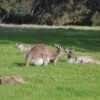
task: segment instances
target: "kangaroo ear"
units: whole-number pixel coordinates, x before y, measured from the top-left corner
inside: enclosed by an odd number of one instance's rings
[[[74,49],[72,49],[71,52],[74,52]]]
[[[15,48],[19,47],[18,46],[18,44],[16,42]]]
[[[0,76],[0,79],[2,79],[2,76]]]
[[[70,51],[67,47],[66,50],[67,53]]]
[[[17,42],[15,46],[18,46],[18,44]]]
[[[56,44],[55,43],[55,47],[60,48],[61,48],[61,46]]]

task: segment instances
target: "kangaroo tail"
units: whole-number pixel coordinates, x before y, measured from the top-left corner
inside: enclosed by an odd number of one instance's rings
[[[22,80],[18,79],[14,79],[15,84],[16,83],[27,84],[28,84],[28,83]]]
[[[17,79],[13,81],[16,83],[20,83],[24,84],[25,82],[23,80],[19,80]]]

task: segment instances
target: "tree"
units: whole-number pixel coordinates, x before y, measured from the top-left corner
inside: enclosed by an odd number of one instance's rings
[[[43,24],[50,25],[99,25],[100,7],[100,0],[1,0],[0,3],[0,16],[1,22],[3,21],[5,22],[21,24],[26,23],[40,24],[43,25]]]
[[[31,15],[31,7],[29,2],[27,1],[22,1],[24,2],[19,2],[15,5],[13,9],[14,15],[15,16],[17,17],[16,22],[18,21],[18,22],[22,24],[23,22],[24,24],[24,18],[25,16],[30,15],[31,17],[30,13]],[[30,20],[30,19],[29,18],[29,20]]]

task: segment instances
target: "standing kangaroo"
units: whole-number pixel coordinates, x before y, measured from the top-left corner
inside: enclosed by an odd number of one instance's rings
[[[3,79],[1,75],[0,78],[0,84],[7,84],[20,83],[25,83],[21,77],[17,76],[7,76],[4,78]]]
[[[30,50],[31,48],[32,47],[28,44],[19,44],[21,45],[16,44],[15,47],[17,48],[21,51]]]
[[[99,60],[96,58],[92,56],[80,56],[75,58],[73,55],[74,49],[70,50],[66,48],[66,50],[68,53],[68,62],[70,63],[74,63],[72,62],[77,63],[83,63],[84,64],[89,63],[93,63],[100,64]]]
[[[25,65],[28,66],[29,64],[30,59],[32,58],[32,60],[34,64],[34,65],[39,66],[43,66],[41,65],[47,66],[47,65],[50,61],[54,61],[53,62],[55,65],[58,58],[61,54],[65,54],[66,52],[60,45],[56,45],[55,43],[56,48],[57,46],[57,51],[53,51],[50,47],[44,44],[38,44],[36,45],[30,50],[26,56],[26,58]]]

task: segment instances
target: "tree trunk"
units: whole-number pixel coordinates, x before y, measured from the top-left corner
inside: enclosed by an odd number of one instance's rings
[[[0,24],[1,24],[3,20],[7,14],[7,12],[0,20]]]

